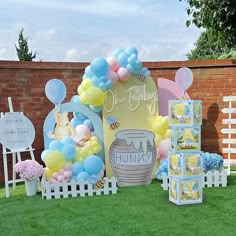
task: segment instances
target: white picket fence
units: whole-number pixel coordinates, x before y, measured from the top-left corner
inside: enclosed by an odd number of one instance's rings
[[[227,125],[227,128],[223,128],[221,131],[223,135],[227,135],[225,136],[227,137],[222,139],[222,143],[224,146],[222,150],[223,153],[227,153],[228,164],[227,165],[227,172],[229,176],[231,171],[230,166],[231,168],[230,162],[231,158],[236,156],[236,139],[234,138],[236,133],[236,119],[234,118],[232,118],[232,114],[236,114],[236,109],[233,104],[233,102],[234,102],[236,106],[236,96],[224,96],[223,99],[224,102],[228,102],[228,106],[227,108],[223,108],[222,111],[224,114],[228,114],[228,118],[222,120],[222,124]]]
[[[95,189],[93,185],[87,181],[85,181],[81,180],[77,182],[73,180],[69,182],[64,181],[60,183],[61,182],[49,183],[51,182],[44,180],[46,179],[42,179],[41,184],[42,199],[49,199],[56,198],[54,199],[73,197],[83,197],[88,196],[103,195],[116,194],[118,189],[117,186],[117,180],[115,177],[111,177],[111,180],[106,177],[104,178],[105,182],[104,186],[98,189]]]
[[[205,187],[221,187],[219,186],[226,187],[227,185],[227,171],[225,170],[221,170],[223,171],[209,171],[205,173],[203,173],[202,180],[202,186]],[[162,182],[161,186],[163,189],[164,190],[168,190],[169,186],[169,178],[167,174],[165,173],[163,173],[162,176]]]

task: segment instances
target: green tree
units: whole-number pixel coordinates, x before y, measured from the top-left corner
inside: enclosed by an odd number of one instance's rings
[[[28,44],[28,37],[24,37],[23,32],[24,29],[22,28],[19,34],[18,43],[18,47],[15,45],[17,53],[18,59],[21,61],[31,61],[36,58],[36,53],[33,54],[32,51],[29,51]]]
[[[186,10],[188,15],[190,16],[190,19],[185,22],[188,27],[190,24],[193,24],[200,28],[201,27],[217,32],[221,32],[224,39],[226,45],[229,47],[236,45],[236,0],[178,0],[181,1],[185,1],[189,4]]]
[[[227,56],[230,52],[231,50],[232,49],[225,44],[223,33],[211,30],[207,30],[201,33],[201,34],[194,45],[195,45],[195,47],[191,52],[187,54],[187,58],[190,60],[199,59],[210,59],[223,58],[227,58]]]

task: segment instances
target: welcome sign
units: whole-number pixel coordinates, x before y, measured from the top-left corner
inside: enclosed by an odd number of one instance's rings
[[[103,106],[103,125],[105,150],[106,170],[106,175],[111,176],[114,174],[118,181],[119,186],[127,186],[145,184],[149,185],[156,158],[156,149],[154,141],[155,136],[152,132],[151,122],[153,117],[156,117],[158,113],[158,99],[156,86],[153,80],[150,76],[146,78],[141,78],[137,75],[132,74],[126,82],[118,83],[105,93],[105,98]]]
[[[13,151],[19,151],[24,150],[30,146],[33,142],[35,137],[35,130],[30,120],[21,113],[17,112],[12,112],[8,113],[0,119],[0,143],[6,147],[7,148]]]

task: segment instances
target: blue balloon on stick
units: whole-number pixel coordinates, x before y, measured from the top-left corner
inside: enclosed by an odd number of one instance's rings
[[[64,84],[61,80],[57,79],[50,79],[46,84],[45,89],[45,93],[47,97],[53,104],[58,105],[65,99],[66,95],[66,88]]]

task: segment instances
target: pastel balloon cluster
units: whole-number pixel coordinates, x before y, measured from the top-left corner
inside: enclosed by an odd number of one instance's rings
[[[91,132],[94,131],[94,127],[93,124],[89,118],[81,113],[77,112],[73,112],[73,117],[70,122],[73,127],[75,128],[79,125],[84,125],[88,127],[88,128]]]
[[[155,134],[155,142],[156,146],[159,146],[160,142],[164,139],[169,138],[171,138],[171,130],[169,129],[168,116],[158,116],[154,118],[153,117],[152,124],[152,130]]]
[[[74,144],[74,140],[70,137],[63,137],[63,139],[61,140],[55,140],[51,141],[49,145],[49,149],[44,150],[41,155],[41,159],[45,162],[46,165],[46,162],[51,162],[47,160],[50,158],[47,156],[49,156],[53,159],[58,153],[59,152],[61,157],[62,155],[63,156],[67,162],[71,162],[75,159],[74,158],[76,151]],[[63,159],[62,157],[60,158]],[[54,167],[53,169],[55,169]],[[54,157],[51,157],[52,156]]]
[[[52,173],[50,180],[51,183],[58,181],[56,182],[68,181],[71,179],[72,173],[71,167],[71,163],[66,163],[64,166],[57,171]]]
[[[138,58],[138,52],[136,48],[134,47],[129,47],[124,50],[119,48],[113,51],[112,55],[113,56],[108,59],[113,62],[110,68],[113,68],[113,64],[117,64],[115,62],[117,62],[119,66],[116,70],[112,70],[115,71],[116,71],[119,77],[119,70],[121,69],[126,71],[127,69],[127,73],[138,74],[143,74],[144,76],[148,76],[150,75],[150,71],[145,67],[142,67],[142,63],[141,62]]]
[[[87,107],[91,109],[89,110],[91,110],[96,113],[100,113],[102,109],[102,105],[98,106],[89,105],[88,103]],[[78,95],[74,95],[71,99],[72,102],[81,103],[80,98],[80,96]],[[85,114],[84,116],[86,117]]]
[[[84,147],[77,147],[76,150],[75,161],[83,162],[86,157],[90,155],[99,153],[101,150],[101,146],[98,141],[98,138],[95,136],[93,136],[86,142]]]
[[[130,47],[124,50],[122,49],[117,49],[111,54],[113,55],[106,58],[98,57],[92,60],[90,64],[86,67],[82,82],[78,88],[79,99],[82,104],[89,105],[90,109],[95,111],[100,110],[104,100],[104,92],[108,90],[115,84],[119,81],[124,81],[128,80],[130,73],[138,74],[142,74],[145,76],[150,76],[150,71],[146,67],[142,67],[142,63],[138,58],[138,53],[137,49],[133,47]]]
[[[93,184],[97,182],[99,180],[104,176],[104,166],[103,162],[99,156],[95,155],[90,155],[86,157],[83,162],[77,162],[77,161],[72,164],[72,175],[71,179],[77,181],[78,181],[82,180],[87,181],[87,180]]]
[[[164,158],[166,159],[162,159],[160,162],[160,164],[157,170],[156,169],[155,175],[158,180],[162,180],[162,174],[165,173],[168,175],[168,158]]]

